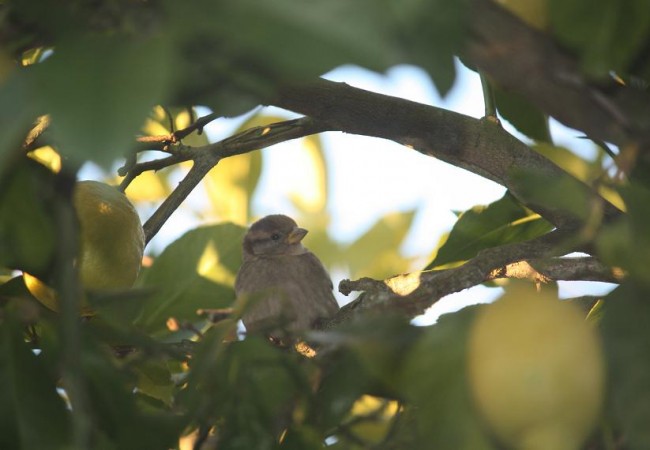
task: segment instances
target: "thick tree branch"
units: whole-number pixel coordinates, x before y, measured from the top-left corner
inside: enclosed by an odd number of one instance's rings
[[[559,183],[580,198],[583,205],[602,205],[605,217],[610,218],[619,214],[618,210],[600,197],[590,188],[506,132],[490,120],[479,120],[450,111],[390,96],[370,92],[344,84],[323,80],[319,80],[312,83],[285,87],[273,104],[314,118],[333,130],[388,139],[403,144],[429,156],[435,157],[458,167],[463,168],[507,187],[518,200],[558,227],[577,226],[586,218],[577,217],[574,210],[558,207],[557,198],[550,198],[546,201],[531,198],[527,191],[523,175],[532,174],[545,177],[548,182]]]
[[[339,290],[346,295],[355,290],[361,290],[365,292],[343,308],[328,326],[348,321],[360,312],[369,310],[380,311],[390,310],[412,318],[421,314],[441,298],[445,296],[494,279],[503,278],[524,278],[539,282],[553,280],[572,280],[599,281],[616,283],[621,280],[622,274],[608,267],[591,257],[571,258],[557,258],[566,253],[572,240],[571,232],[557,230],[548,234],[529,241],[487,249],[465,264],[457,268],[437,271],[419,272],[394,277],[384,280],[374,280],[367,278],[355,281],[343,280],[339,286]]]
[[[650,94],[631,87],[604,86],[590,82],[581,72],[578,62],[545,34],[528,26],[491,0],[471,0],[469,28],[470,34],[465,53],[466,59],[492,78],[502,87],[522,94],[541,109],[569,127],[584,131],[590,137],[622,146],[633,143],[650,151]]]

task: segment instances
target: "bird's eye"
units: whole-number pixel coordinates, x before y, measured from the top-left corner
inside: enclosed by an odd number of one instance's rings
[[[271,237],[272,240],[276,241],[280,239],[280,235],[278,233],[274,233]]]

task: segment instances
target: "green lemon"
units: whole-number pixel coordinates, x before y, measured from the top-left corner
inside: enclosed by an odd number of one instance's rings
[[[103,290],[129,288],[133,285],[140,270],[144,247],[144,234],[139,217],[133,206],[124,194],[113,187],[96,181],[80,181],[76,186],[74,193],[74,204],[80,224],[80,252],[78,263],[82,285],[89,290]]]
[[[73,201],[79,222],[80,232],[80,251],[77,261],[81,282],[85,290],[93,291],[126,289],[132,286],[138,275],[141,265],[145,243],[143,230],[138,214],[126,196],[115,188],[100,182],[92,181],[80,181],[75,187]],[[39,280],[28,274],[24,274],[25,284],[32,294],[47,307],[58,311],[58,303],[55,292]],[[82,312],[89,313],[89,307],[85,304]]]
[[[531,289],[517,285],[492,305],[488,305],[478,316],[470,332],[468,347],[468,378],[475,405],[494,435],[511,448],[522,450],[578,450],[595,425],[601,410],[604,392],[605,373],[601,343],[594,328],[584,320],[584,314],[574,305],[560,301],[548,294],[538,294]]]

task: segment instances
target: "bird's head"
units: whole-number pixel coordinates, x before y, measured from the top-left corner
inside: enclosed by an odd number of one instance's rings
[[[243,243],[243,254],[245,260],[255,257],[268,257],[286,255],[296,255],[304,253],[307,251],[303,246],[301,242],[308,230],[298,227],[295,221],[289,217],[284,215],[270,215],[261,219],[253,224],[245,235]]]

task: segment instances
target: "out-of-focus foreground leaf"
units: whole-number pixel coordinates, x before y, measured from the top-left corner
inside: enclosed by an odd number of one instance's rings
[[[0,398],[0,448],[47,449],[63,449],[70,444],[70,425],[69,416],[65,403],[56,390],[56,374],[43,364],[42,358],[33,353],[24,340],[22,328],[9,309],[5,307],[0,323]]]
[[[48,267],[53,256],[55,241],[55,232],[50,213],[54,175],[46,168],[28,158],[21,158],[17,164],[0,181],[0,265],[37,274],[43,274]]]
[[[613,420],[617,430],[621,432],[627,448],[634,450],[650,449],[650,429],[647,424],[650,417],[650,305],[648,301],[650,294],[648,287],[632,282],[627,282],[607,296],[603,304],[604,313],[601,323],[609,372],[609,404],[606,408],[608,418]]]

